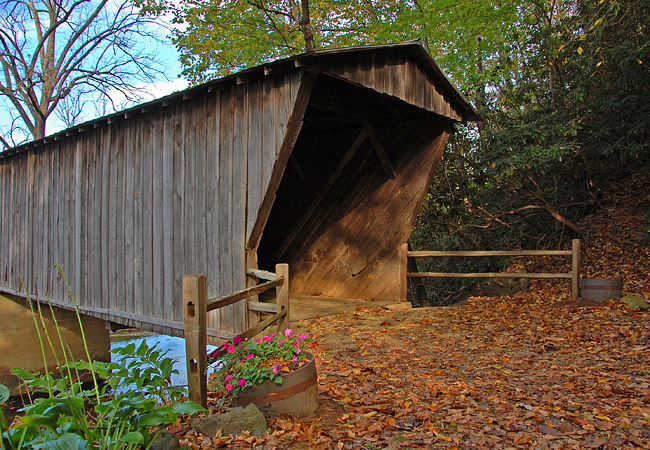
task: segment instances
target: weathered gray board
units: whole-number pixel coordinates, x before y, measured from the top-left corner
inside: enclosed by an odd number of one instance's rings
[[[56,277],[55,263],[61,264],[81,311],[109,321],[170,334],[182,334],[181,286],[184,273],[207,273],[210,298],[226,294],[246,286],[246,265],[255,266],[255,255],[272,209],[283,207],[273,203],[302,124],[318,74],[327,74],[346,83],[415,107],[447,124],[440,132],[448,133],[451,122],[477,119],[476,115],[418,43],[320,51],[257,67],[117,114],[101,118],[0,154],[0,290],[19,295],[28,290],[34,297],[70,308],[67,285]],[[245,304],[232,305],[208,320],[212,335],[226,337],[246,327]],[[430,164],[436,163],[441,147],[435,145],[436,156],[422,158]]]

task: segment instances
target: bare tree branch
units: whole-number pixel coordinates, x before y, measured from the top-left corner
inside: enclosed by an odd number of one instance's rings
[[[0,95],[13,110],[12,118],[19,117],[34,139],[44,137],[48,120],[54,113],[70,126],[82,116],[80,109],[92,99],[108,98],[111,90],[122,92],[129,98],[136,97],[141,91],[136,84],[156,81],[157,77],[166,78],[156,57],[150,50],[144,49],[141,40],[159,39],[151,29],[160,27],[153,19],[141,15],[131,0],[122,0],[114,3],[107,0],[9,0],[0,5]],[[14,145],[15,132],[21,128],[14,119],[9,129],[5,125],[3,138],[0,144],[6,147]],[[71,107],[70,111],[56,112],[62,106]],[[70,101],[65,100],[71,96],[76,97]]]

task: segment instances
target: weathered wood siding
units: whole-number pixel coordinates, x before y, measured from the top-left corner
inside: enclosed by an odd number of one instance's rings
[[[426,71],[424,66],[416,63],[406,52],[370,52],[358,55],[337,56],[335,64],[324,64],[326,71],[380,92],[396,97],[416,106],[457,121],[463,121],[462,115],[448,94],[444,93],[442,84],[433,79],[431,74]]]
[[[182,276],[187,273],[206,273],[209,281],[209,295],[214,298],[245,286],[245,245],[254,224],[283,141],[300,82],[300,70],[255,78],[245,83],[222,83],[212,90],[208,85],[199,95],[145,112],[132,111],[127,118],[115,116],[107,123],[0,160],[0,186],[2,190],[0,210],[0,287],[8,293],[22,293],[21,277],[31,295],[70,306],[66,285],[56,278],[55,263],[60,264],[82,311],[111,321],[170,334],[182,333]],[[209,319],[209,328],[241,332],[245,326],[244,304],[229,306]]]

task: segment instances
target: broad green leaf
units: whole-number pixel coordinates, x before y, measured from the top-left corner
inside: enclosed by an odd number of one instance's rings
[[[32,445],[32,449],[43,450],[86,450],[88,447],[86,441],[80,436],[76,434],[66,434],[56,439],[47,441],[39,444]]]
[[[207,410],[200,405],[190,400],[188,400],[183,402],[175,403],[172,406],[173,412],[177,414],[193,414],[197,412],[206,412]]]
[[[131,444],[144,444],[145,440],[144,437],[141,432],[137,431],[131,431],[119,439],[119,441]]]
[[[10,396],[10,391],[8,387],[2,384],[0,384],[0,404],[2,404],[8,400]]]

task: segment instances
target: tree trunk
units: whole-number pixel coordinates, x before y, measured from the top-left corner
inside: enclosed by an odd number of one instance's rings
[[[309,0],[302,0],[301,3],[302,9],[302,13],[300,19],[300,28],[304,36],[305,42],[305,50],[309,52],[315,50],[314,36],[310,21],[310,7]]]

